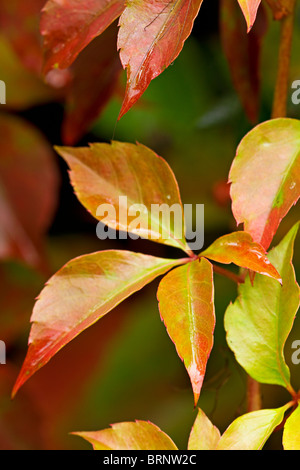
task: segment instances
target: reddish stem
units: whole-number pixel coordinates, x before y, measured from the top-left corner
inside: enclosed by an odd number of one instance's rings
[[[260,384],[255,380],[252,377],[248,376],[247,381],[247,411],[250,412],[259,410],[262,408],[262,404],[260,388]]]
[[[226,269],[216,265],[213,265],[214,272],[215,272],[233,281],[238,284],[243,283],[244,283],[244,277],[242,276],[240,276]]]
[[[286,115],[287,102],[290,67],[292,44],[296,0],[287,0],[289,13],[281,19],[281,27],[278,66],[277,78],[274,97],[272,116],[273,120],[275,118],[285,117]]]

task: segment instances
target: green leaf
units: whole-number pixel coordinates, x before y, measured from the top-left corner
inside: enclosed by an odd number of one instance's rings
[[[288,417],[284,426],[283,437],[283,444],[284,450],[300,450],[300,401],[295,411]]]
[[[227,429],[222,436],[217,446],[216,450],[261,450],[268,439],[274,430],[283,420],[285,411],[289,408],[289,404],[277,409],[262,410],[251,412],[241,416],[234,421]]]
[[[285,362],[283,350],[287,338],[291,330],[299,304],[299,287],[296,281],[292,263],[293,247],[299,224],[296,224],[285,237],[278,246],[270,251],[269,258],[281,275],[283,282],[282,287],[276,281],[265,276],[256,275],[252,286],[249,278],[246,279],[245,284],[239,285],[239,296],[234,304],[229,305],[225,315],[225,326],[228,344],[233,351],[238,361],[251,377],[260,382],[281,385],[291,391],[290,378],[290,371]]]
[[[67,344],[79,334],[97,321],[121,302],[135,292],[139,290],[154,279],[185,260],[178,260],[162,259],[147,255],[124,251],[109,250],[90,254],[79,257],[69,262],[49,280],[39,296],[34,308],[31,320],[32,326],[29,338],[29,347],[27,355],[13,391],[13,395],[34,373],[48,362],[61,348]]]
[[[159,303],[160,314],[170,337],[175,344],[178,355],[182,359],[190,377],[194,394],[195,406],[199,398],[207,363],[213,344],[213,335],[215,324],[214,299],[213,270],[210,262],[204,258],[189,263],[173,270],[162,279],[159,285],[157,296]]]
[[[208,248],[199,255],[221,263],[227,264],[234,263],[239,266],[252,270],[259,273],[281,281],[280,276],[277,271],[267,258],[266,253],[263,247],[257,243],[253,242],[251,235],[245,232],[235,232],[219,238]]]
[[[217,446],[221,436],[219,431],[211,422],[202,410],[198,408],[198,413],[190,434],[188,444],[188,450],[215,450]]]
[[[57,152],[65,159],[71,169],[70,176],[76,195],[80,201],[95,218],[102,221],[112,229],[126,231],[139,236],[189,251],[185,238],[185,226],[181,201],[177,182],[173,173],[167,162],[143,145],[127,143],[114,142],[110,145],[104,143],[92,144],[86,148],[78,148],[66,147],[56,148]],[[110,206],[104,221],[104,214],[98,210],[101,204],[109,204]],[[174,223],[175,217],[169,217],[172,205],[179,214]],[[162,205],[166,211],[165,216],[158,212]],[[135,210],[130,214],[130,207]],[[140,210],[137,205],[142,205]]]
[[[229,178],[231,185],[232,211],[238,224],[243,223],[244,229],[252,235],[254,241],[260,243],[267,250],[282,219],[299,198],[300,194],[300,121],[296,120],[283,118],[264,122],[253,129],[243,138],[237,150],[237,155],[234,160],[231,168]],[[263,192],[261,187],[263,181]]]
[[[93,445],[94,450],[178,450],[171,438],[163,432],[156,426],[150,422],[142,421],[137,421],[135,422],[126,422],[114,424],[108,429],[96,432],[78,432],[73,434],[81,437],[85,439]]]

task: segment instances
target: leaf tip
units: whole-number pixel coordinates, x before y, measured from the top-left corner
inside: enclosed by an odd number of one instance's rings
[[[247,23],[247,33],[248,35],[251,31],[254,24],[255,23],[250,24],[252,23]]]
[[[18,392],[22,386],[26,381],[27,379],[22,376],[22,370],[18,377],[13,387],[11,394],[11,400],[14,400]]]
[[[193,362],[188,369],[188,373],[191,381],[194,397],[194,407],[195,409],[199,400],[201,390],[204,378],[204,374],[199,370],[199,368],[195,362]]]

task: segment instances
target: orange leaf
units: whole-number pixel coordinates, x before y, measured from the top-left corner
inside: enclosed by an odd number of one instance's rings
[[[266,255],[264,248],[259,244],[253,242],[251,235],[245,232],[235,232],[219,238],[208,248],[199,255],[221,263],[228,264],[233,263],[237,265],[265,275],[273,278],[281,282],[281,278],[275,267],[271,264]]]
[[[39,296],[34,308],[31,320],[32,326],[29,338],[29,347],[27,355],[13,391],[14,396],[18,390],[35,372],[43,366],[61,349],[84,330],[93,324],[129,296],[139,290],[158,276],[163,274],[171,268],[182,263],[182,260],[169,260],[141,254],[124,251],[109,250],[82,256],[69,262],[49,280]]]
[[[204,259],[193,261],[168,273],[160,282],[157,295],[159,302],[159,308],[161,316],[170,337],[175,344],[178,355],[183,361],[190,377],[194,394],[195,407],[199,398],[207,363],[213,344],[213,335],[215,324],[214,301],[213,272],[211,263]]]

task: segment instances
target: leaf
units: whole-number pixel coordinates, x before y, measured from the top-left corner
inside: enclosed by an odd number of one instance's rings
[[[256,23],[251,31],[247,34],[242,14],[236,0],[221,0],[220,7],[220,29],[222,45],[223,50],[227,59],[234,87],[239,97],[249,121],[253,124],[257,123],[259,115],[260,103],[260,61],[262,40],[267,30],[267,15],[263,4],[260,8]]]
[[[145,146],[126,143],[114,142],[110,144],[91,144],[89,148],[72,148],[64,147],[56,148],[57,152],[65,159],[71,169],[70,178],[76,194],[80,201],[94,217],[113,229],[124,231],[190,252],[184,236],[185,230],[183,212],[178,186],[174,174],[166,162]],[[175,223],[168,211],[174,205],[179,214]],[[100,212],[98,207],[103,204],[109,204],[111,209],[106,211],[107,215],[104,222],[104,213]],[[164,203],[166,212],[162,218],[153,206],[157,204],[156,209]]]
[[[152,80],[165,70],[177,57],[181,51],[185,41],[191,33],[194,20],[198,13],[203,0],[171,0],[167,2],[160,0],[152,2],[129,0],[120,18],[119,23],[118,49],[120,49],[120,56],[123,67],[127,69],[127,86],[124,101],[119,115],[119,119],[131,108],[144,92]]]
[[[33,73],[27,70],[13,48],[11,43],[4,36],[0,35],[0,47],[1,51],[0,60],[1,78],[7,85],[6,107],[10,110],[22,110],[53,101],[58,98],[57,91],[48,86],[43,82]]]
[[[286,421],[284,426],[283,437],[283,444],[284,450],[300,450],[300,407],[298,402],[296,410],[290,415]]]
[[[38,16],[46,0],[32,0],[28,3],[21,0],[12,0],[8,2],[0,1],[0,24],[1,32],[9,42],[25,67],[36,74],[40,73],[42,65],[42,54],[39,30]]]
[[[115,90],[121,70],[121,66],[115,43],[117,34],[116,25],[112,25],[99,37],[93,40],[82,52],[72,65],[70,70],[73,78],[66,94],[65,103],[65,113],[62,132],[63,136],[63,140],[66,145],[73,145],[79,141],[83,136],[89,127],[102,111]]]
[[[238,0],[240,6],[244,15],[247,25],[247,31],[250,32],[251,28],[252,28],[255,21],[258,8],[261,2],[261,0]]]
[[[261,450],[268,439],[274,430],[283,420],[285,411],[287,410],[290,405],[286,405],[277,409],[261,410],[248,413],[237,418],[226,430],[222,436],[217,446],[216,450]]]
[[[281,281],[280,275],[268,259],[265,251],[263,247],[257,243],[253,242],[251,235],[245,232],[235,232],[219,238],[208,248],[199,255],[221,263],[227,264],[234,263],[239,266],[246,268],[275,279]]]
[[[229,178],[231,185],[232,210],[237,224],[244,223],[244,230],[252,235],[254,241],[260,243],[267,250],[282,219],[299,198],[300,194],[300,121],[284,118],[267,121],[257,126],[244,137],[237,150],[237,155],[234,160],[231,168]],[[265,183],[261,191],[261,181]]]
[[[42,262],[41,255],[45,234],[51,222],[56,208],[59,177],[54,160],[54,154],[48,143],[35,128],[19,118],[6,115],[0,115],[0,151],[1,155],[0,164],[0,259],[17,258],[34,267],[41,267]]]
[[[41,23],[41,33],[44,38],[44,48],[45,52],[44,73],[48,73],[52,68],[67,68],[72,64],[78,55],[94,38],[98,36],[120,15],[124,8],[124,0],[87,0],[83,2],[80,0],[66,0],[62,3],[61,0],[48,0],[42,12]]]
[[[283,285],[279,285],[276,281],[265,276],[256,275],[252,286],[248,277],[244,284],[239,286],[239,298],[227,308],[225,316],[225,326],[228,344],[234,353],[237,360],[252,378],[259,382],[280,385],[291,391],[290,378],[290,372],[284,358],[284,346],[293,324],[295,316],[299,306],[299,287],[296,281],[293,267],[291,263],[293,252],[293,246],[298,228],[298,223],[290,231],[277,247],[271,250],[268,258],[281,274]]]
[[[93,445],[94,450],[178,450],[171,438],[163,432],[156,426],[150,422],[142,421],[138,421],[134,422],[126,422],[114,424],[108,429],[96,432],[79,432],[72,433],[85,439]]]
[[[221,438],[219,431],[211,423],[200,409],[189,438],[188,450],[261,450],[267,440],[278,425],[282,422],[285,412],[290,406],[289,404],[277,409],[261,410],[246,414],[236,419],[227,429]],[[113,424],[111,428],[96,432],[77,432],[72,434],[82,437],[92,444],[95,450],[178,450],[172,440],[156,426],[149,422],[141,421],[129,422]]]
[[[215,325],[213,271],[211,263],[204,258],[193,261],[168,273],[160,282],[157,294],[161,318],[166,326],[169,335],[175,345],[178,355],[183,361],[191,380],[194,395],[195,407],[199,398],[207,363],[213,344],[213,334]]]
[[[34,373],[48,362],[59,350],[87,328],[93,324],[129,296],[143,287],[157,277],[185,260],[170,260],[124,251],[109,250],[82,256],[74,259],[69,262],[49,280],[39,296],[34,308],[31,320],[32,326],[29,338],[29,349],[12,394],[15,395],[18,390]]]
[[[266,0],[266,1],[269,5],[272,11],[274,19],[277,20],[282,20],[283,18],[291,13],[294,7],[293,3],[285,0]]]
[[[189,437],[188,446],[188,450],[215,450],[217,446],[221,436],[219,431],[211,422],[202,410],[198,409],[197,417],[193,426]]]

